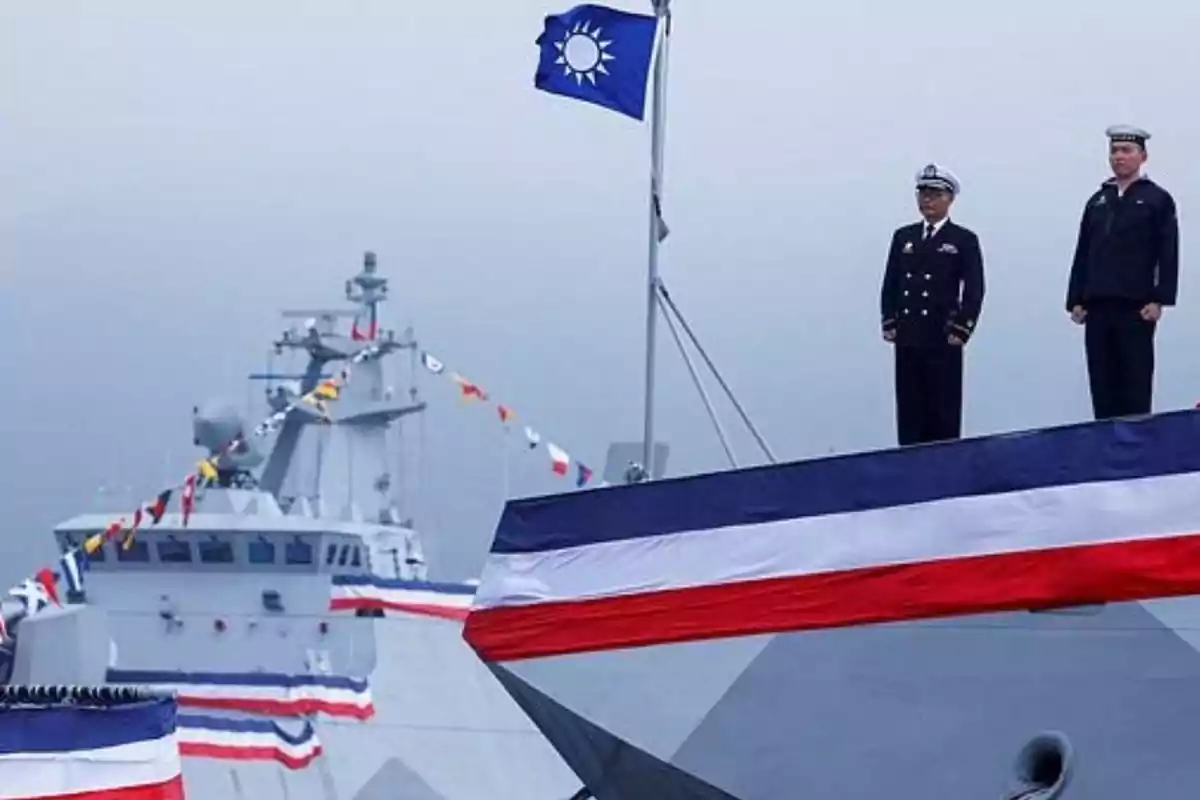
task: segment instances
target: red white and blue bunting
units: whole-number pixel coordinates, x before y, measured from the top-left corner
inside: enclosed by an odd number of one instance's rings
[[[366,720],[375,714],[368,682],[364,679],[320,674],[230,673],[109,669],[106,677],[109,684],[146,686],[177,693],[179,707],[240,712],[280,717],[321,716]]]
[[[367,610],[392,611],[456,621],[465,620],[474,598],[476,586],[471,584],[429,582],[356,575],[334,575],[331,581],[331,596],[329,610],[334,611]]]
[[[240,761],[274,761],[292,770],[303,769],[324,752],[311,722],[306,720],[298,734],[289,733],[280,723],[268,719],[236,718],[181,713],[177,717],[177,736],[181,756]]]

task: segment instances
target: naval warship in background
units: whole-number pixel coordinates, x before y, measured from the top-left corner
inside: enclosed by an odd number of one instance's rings
[[[217,457],[215,478],[199,489],[191,518],[158,507],[156,525],[143,527],[127,546],[111,540],[89,557],[82,588],[24,619],[16,600],[6,600],[0,661],[0,684],[132,685],[175,690],[181,702],[180,736],[187,796],[298,800],[477,800],[490,797],[530,800],[561,800],[579,788],[577,779],[461,639],[461,625],[477,582],[450,584],[428,582],[418,531],[400,513],[395,479],[397,427],[426,408],[414,385],[404,397],[392,391],[382,368],[391,353],[418,354],[411,330],[402,338],[378,326],[378,305],[389,288],[369,252],[362,271],[345,285],[350,309],[285,312],[287,319],[305,319],[303,332],[290,328],[275,344],[275,352],[302,352],[308,361],[296,391],[285,384],[266,391],[279,428],[265,456],[246,437],[236,412],[221,404],[194,409],[194,443]],[[53,535],[64,553],[107,527],[113,516],[89,512],[58,524]],[[354,364],[353,378],[325,408],[295,402],[340,363]],[[349,336],[335,330],[338,319],[354,319]],[[243,443],[233,450],[222,449],[235,437]]]

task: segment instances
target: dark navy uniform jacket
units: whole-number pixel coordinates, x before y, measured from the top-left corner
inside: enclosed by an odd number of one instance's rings
[[[1178,285],[1178,222],[1175,202],[1167,191],[1143,176],[1129,186],[1123,196],[1119,196],[1115,180],[1107,180],[1089,199],[1082,215],[1075,255],[1069,278],[1066,308],[1070,310],[1077,305],[1086,306],[1092,302],[1121,302],[1139,307],[1153,301],[1166,306],[1175,305]]]
[[[978,237],[970,230],[948,219],[930,240],[922,241],[925,223],[921,222],[899,228],[893,235],[881,291],[882,329],[896,331],[895,343],[899,345],[932,346],[946,343],[952,333],[965,343],[975,331],[985,292],[983,259]]]

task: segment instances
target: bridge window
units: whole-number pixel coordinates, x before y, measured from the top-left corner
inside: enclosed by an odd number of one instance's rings
[[[333,565],[337,552],[338,545],[336,543],[332,543],[327,546],[325,562],[327,566]]]
[[[157,543],[158,556],[161,563],[190,563],[193,559],[191,547],[189,543],[171,539]]]
[[[232,546],[229,542],[216,540],[199,542],[200,559],[202,563],[211,564],[230,564],[234,562],[234,555]]]
[[[313,549],[311,545],[298,538],[288,544],[285,549],[285,563],[288,565],[309,565],[313,564]]]
[[[361,567],[360,547],[354,547],[352,551],[351,566],[356,567]]]
[[[149,546],[144,542],[136,538],[127,549],[123,544],[119,543],[115,544],[118,561],[129,563],[143,563],[149,561]]]
[[[345,567],[349,558],[350,545],[346,545],[342,547],[338,562],[338,566]]]
[[[250,542],[248,547],[250,563],[259,565],[266,564],[274,564],[276,557],[276,549],[273,543],[263,539]]]

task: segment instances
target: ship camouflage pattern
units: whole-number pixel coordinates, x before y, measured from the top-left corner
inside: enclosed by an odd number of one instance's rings
[[[112,541],[90,559],[83,594],[9,625],[10,640],[0,650],[0,679],[15,684],[101,684],[111,680],[169,686],[179,692],[182,713],[193,714],[216,733],[194,750],[211,752],[241,727],[218,719],[271,719],[281,731],[274,758],[237,760],[184,756],[187,797],[269,800],[474,800],[493,797],[527,800],[563,800],[578,789],[578,780],[461,638],[462,597],[473,593],[474,583],[449,586],[427,582],[418,534],[400,515],[395,495],[394,423],[424,410],[415,387],[401,401],[389,387],[382,366],[393,352],[416,356],[416,340],[377,326],[377,305],[388,288],[369,253],[362,271],[345,286],[350,309],[285,312],[285,318],[306,320],[303,333],[291,328],[276,344],[276,353],[294,349],[309,358],[298,392],[309,392],[323,375],[369,345],[378,348],[378,356],[353,365],[352,379],[328,407],[332,424],[301,403],[283,421],[266,456],[254,449],[221,455],[218,484],[201,489],[186,528],[179,513],[167,513],[158,526],[142,528],[128,551]],[[219,405],[195,410],[195,442],[214,454],[243,428],[236,414]],[[54,532],[62,550],[107,527],[112,515],[89,513],[62,522]],[[268,399],[277,412],[299,393],[282,384]],[[321,748],[309,765],[313,747],[298,752],[310,734],[309,722]],[[336,331],[337,320],[354,319],[351,336]],[[378,587],[387,596],[375,603],[363,587]],[[420,598],[414,606],[403,602],[406,592]]]
[[[1190,410],[762,467],[509,502],[503,515],[463,634],[599,800],[649,797],[673,800],[909,800],[971,798],[1046,800],[1189,800],[1200,795],[1200,651],[1200,412]]]

